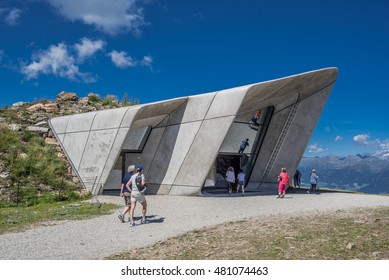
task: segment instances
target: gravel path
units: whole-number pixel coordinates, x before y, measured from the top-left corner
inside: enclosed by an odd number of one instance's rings
[[[389,206],[389,196],[369,195],[342,193],[322,193],[316,196],[300,192],[288,194],[285,199],[276,199],[274,195],[263,195],[218,197],[190,197],[168,196],[147,196],[149,206],[148,215],[151,222],[145,225],[139,225],[140,221],[136,221],[137,227],[130,228],[127,223],[121,223],[117,217],[118,211],[113,214],[86,220],[61,222],[52,226],[43,226],[20,233],[13,233],[0,235],[0,259],[57,259],[61,260],[70,259],[98,259],[135,248],[151,245],[157,242],[186,232],[198,228],[214,226],[221,223],[257,217],[268,217],[272,215],[307,215],[325,211],[329,211],[359,207]],[[122,204],[123,202],[120,197],[102,196],[99,201]],[[141,208],[138,204],[135,214],[139,216]]]

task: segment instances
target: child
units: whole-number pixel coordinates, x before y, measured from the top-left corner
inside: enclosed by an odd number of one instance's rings
[[[244,188],[245,178],[245,174],[242,169],[240,169],[237,177],[238,183],[237,192],[238,194],[240,188],[242,191],[242,196],[244,196]]]
[[[289,176],[287,172],[285,167],[283,167],[279,176],[278,177],[279,186],[278,187],[278,197],[276,198],[284,198],[286,190],[286,186],[289,182]]]

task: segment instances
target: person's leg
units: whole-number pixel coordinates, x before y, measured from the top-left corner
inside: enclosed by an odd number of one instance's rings
[[[242,191],[242,195],[244,195],[245,194],[244,185],[243,183],[241,186]]]
[[[129,216],[130,226],[134,226],[135,225],[133,220],[135,207],[136,207],[136,200],[132,200],[131,203],[130,211],[129,212]]]
[[[146,216],[147,208],[147,204],[146,200],[142,202],[141,201],[142,208],[143,206],[142,211],[142,218],[141,223],[146,223]]]
[[[283,184],[282,187],[282,193],[281,198],[284,198],[286,191],[286,184]]]
[[[280,198],[282,193],[282,184],[279,184],[278,189],[278,197],[276,198]]]

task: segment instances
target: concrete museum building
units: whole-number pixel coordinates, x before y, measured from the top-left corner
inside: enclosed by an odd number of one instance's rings
[[[198,95],[172,99],[153,103],[54,118],[49,121],[50,126],[82,184],[96,193],[116,191],[120,188],[122,178],[129,164],[143,165],[148,188],[146,194],[183,195],[201,195],[205,184],[210,185],[219,183],[229,166],[233,166],[236,174],[240,168],[246,173],[246,191],[257,191],[262,184],[274,184],[281,168],[285,166],[290,174],[294,174],[309,141],[317,122],[336,80],[338,68],[327,68],[284,78]],[[242,152],[240,146],[247,138],[249,143]]]

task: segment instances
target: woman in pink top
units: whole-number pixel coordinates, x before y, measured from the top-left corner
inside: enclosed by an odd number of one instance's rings
[[[283,167],[279,176],[278,177],[279,186],[278,187],[278,197],[276,198],[284,198],[286,190],[286,186],[289,182],[289,177],[285,167]]]

